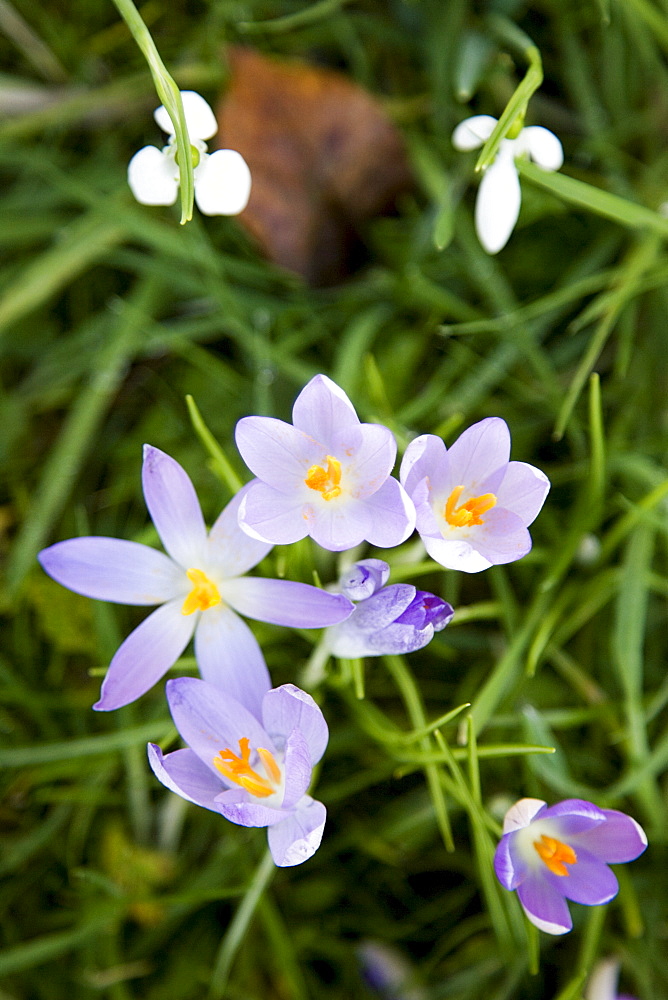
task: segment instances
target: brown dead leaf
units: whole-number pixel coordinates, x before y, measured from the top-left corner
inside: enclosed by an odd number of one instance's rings
[[[231,83],[217,110],[220,128],[217,145],[238,150],[248,162],[254,182],[248,206],[239,218],[258,241],[270,260],[303,276],[310,284],[319,285],[340,281],[351,269],[351,260],[359,246],[361,225],[367,220],[391,207],[397,195],[411,186],[411,174],[402,138],[375,98],[339,73],[296,62],[277,62],[247,48],[237,47],[230,49]]]

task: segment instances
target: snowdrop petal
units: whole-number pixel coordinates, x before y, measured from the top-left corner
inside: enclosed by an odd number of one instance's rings
[[[188,132],[191,140],[206,140],[214,136],[218,129],[218,124],[214,114],[208,102],[199,94],[193,91],[181,91],[181,95]],[[174,135],[174,127],[170,117],[165,107],[161,105],[154,113],[154,118],[162,130],[170,135]]]
[[[167,454],[149,445],[145,445],[142,472],[142,481],[145,499],[154,524],[166,550],[183,569],[200,568],[206,552],[206,530],[199,502],[191,481],[183,468]]]
[[[195,653],[201,677],[206,681],[221,689],[258,717],[264,695],[270,686],[269,674],[259,645],[249,627],[233,610],[222,603],[200,615],[195,634]]]
[[[481,147],[491,135],[497,123],[497,119],[487,115],[477,115],[460,122],[453,132],[452,143],[458,151],[468,151]]]
[[[475,213],[476,232],[484,249],[491,254],[496,254],[505,246],[513,230],[519,215],[521,200],[521,194],[518,173],[511,153],[501,150],[495,161],[485,172],[481,181],[476,202]]]
[[[204,154],[195,172],[195,200],[199,209],[203,214],[211,216],[220,215],[236,215],[243,211],[249,200],[251,189],[251,174],[246,162],[238,151],[227,149],[217,151],[209,155]]]
[[[146,146],[137,152],[130,161],[128,167],[128,183],[135,198],[140,204],[154,206],[175,204],[178,192],[178,169],[173,158],[153,146]]]
[[[529,126],[522,130],[520,141],[531,157],[539,166],[548,171],[555,171],[561,168],[564,160],[563,149],[561,142],[554,133],[541,126]]]
[[[185,616],[181,614],[182,599],[178,598],[159,607],[132,632],[121,645],[112,660],[102,686],[100,700],[93,706],[96,710],[109,711],[131,703],[149,690],[177,660],[189,642],[194,628],[193,616]]]
[[[290,867],[303,863],[313,855],[320,845],[326,820],[326,807],[321,803],[305,795],[303,806],[282,822],[271,827],[268,832],[269,847],[275,864],[280,867]]]

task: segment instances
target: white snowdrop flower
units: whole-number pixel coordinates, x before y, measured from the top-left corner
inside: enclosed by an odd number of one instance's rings
[[[235,215],[247,206],[251,187],[250,170],[239,152],[229,149],[219,150],[209,155],[205,140],[209,139],[219,130],[216,118],[209,104],[195,91],[182,91],[181,94],[191,147],[194,171],[195,202],[204,215]],[[133,156],[128,167],[128,183],[137,201],[146,205],[172,205],[177,199],[179,183],[178,148],[171,119],[163,105],[154,112],[155,121],[170,136],[167,145],[161,150],[154,146],[145,146]]]
[[[515,162],[519,157],[529,157],[544,170],[556,171],[563,165],[563,150],[559,139],[548,129],[538,126],[523,127],[514,139],[503,138],[493,163],[486,168],[481,181],[476,202],[475,217],[476,230],[482,246],[489,254],[496,254],[506,245],[515,225],[520,211],[521,195],[518,171]],[[468,151],[481,147],[491,135],[497,123],[495,118],[485,115],[477,115],[463,121],[455,129],[452,138],[453,145],[460,151]]]

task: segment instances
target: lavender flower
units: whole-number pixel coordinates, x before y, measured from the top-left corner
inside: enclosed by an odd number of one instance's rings
[[[241,527],[252,537],[276,544],[288,544],[309,535],[322,547],[334,551],[352,548],[364,540],[381,547],[391,547],[399,544],[409,536],[415,524],[413,507],[400,484],[390,476],[396,456],[396,443],[390,430],[380,425],[361,423],[345,393],[325,375],[317,375],[309,382],[296,399],[293,409],[293,425],[271,418],[252,416],[241,419],[236,427],[236,442],[244,460],[256,477],[245,495],[239,513]]]
[[[112,659],[96,709],[111,710],[134,701],[152,687],[177,660],[194,634],[196,658],[204,679],[222,686],[235,698],[253,691],[257,709],[269,682],[266,666],[254,634],[235,612],[269,623],[306,628],[334,625],[349,615],[353,605],[342,595],[334,595],[302,583],[243,576],[269,552],[272,546],[250,538],[238,527],[238,508],[243,499],[244,489],[223,510],[208,536],[194,487],[181,465],[164,453],[148,445],[144,449],[142,477],[146,504],[168,555],[136,542],[102,537],[82,537],[60,542],[40,552],[39,560],[48,575],[71,590],[96,599],[136,605],[161,605],[128,636]]]
[[[248,827],[268,827],[269,846],[276,865],[282,867],[300,864],[312,856],[320,845],[326,817],[325,806],[307,795],[313,767],[322,757],[328,741],[328,728],[321,711],[310,695],[290,683],[264,692],[259,712],[255,708],[255,692],[247,700],[241,687],[239,701],[219,688],[199,679],[182,677],[168,681],[166,688],[170,710],[176,726],[188,747],[163,755],[158,745],[148,744],[149,762],[156,776],[168,788],[189,801],[221,814],[233,823]]]
[[[342,593],[357,603],[353,612],[346,621],[327,629],[325,643],[334,656],[347,658],[410,653],[427,645],[435,633],[446,627],[454,615],[451,605],[433,594],[418,590],[411,584],[384,585],[389,576],[389,566],[381,560],[367,559],[355,563],[343,576],[340,583]]]
[[[550,486],[548,478],[538,469],[522,462],[510,461],[510,435],[506,422],[499,418],[487,418],[466,429],[448,450],[440,438],[427,434],[414,439],[406,449],[400,472],[401,481],[415,504],[418,531],[430,556],[445,567],[472,573],[481,571],[495,564],[509,563],[522,557],[531,549],[531,538],[527,529],[540,511]]]
[[[496,850],[494,864],[497,877],[505,888],[516,891],[529,920],[541,930],[556,935],[569,932],[572,922],[566,898],[589,906],[608,903],[618,893],[618,882],[608,864],[632,861],[646,849],[647,841],[644,831],[631,817],[615,810],[602,809],[584,800],[570,799],[549,807],[541,800],[526,798],[519,801],[507,812],[504,822],[504,834]]]

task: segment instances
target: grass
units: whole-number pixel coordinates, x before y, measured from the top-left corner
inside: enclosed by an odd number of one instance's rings
[[[2,743],[0,1000],[112,1000],[219,997],[234,1000],[372,998],[360,972],[359,945],[373,939],[397,949],[427,1000],[563,1000],[580,997],[587,976],[600,956],[620,958],[623,990],[643,1000],[666,998],[668,689],[666,678],[667,514],[666,219],[655,210],[667,197],[668,5],[662,0],[475,3],[470,0],[357,0],[146,3],[141,12],[176,83],[215,100],[226,80],[224,45],[234,41],[335,66],[382,98],[407,140],[418,184],[392,218],[378,219],[365,232],[369,260],[343,284],[315,291],[262,260],[234,220],[201,218],[179,227],[179,211],[135,205],[124,181],[128,159],[140,145],[157,140],[150,112],[157,102],[149,70],[112,3],[20,1],[0,5],[0,102],[0,349],[2,353],[0,542],[5,560],[0,688]],[[138,617],[132,609],[89,602],[49,581],[34,561],[40,547],[85,532],[153,542],[140,489],[141,446],[146,440],[177,458],[194,479],[210,522],[247,474],[232,442],[235,420],[252,412],[287,418],[296,392],[319,370],[343,385],[363,419],[387,423],[403,448],[416,433],[438,433],[449,443],[472,421],[498,414],[511,426],[514,458],[543,467],[554,483],[525,560],[466,578],[424,561],[412,541],[388,556],[397,576],[443,595],[458,609],[453,624],[420,653],[310,670],[313,634],[254,624],[276,684],[310,677],[332,732],[316,791],[329,810],[325,838],[316,856],[300,868],[276,870],[266,861],[265,832],[236,827],[165,792],[145,766],[145,742],[174,739],[161,684],[136,704],[107,715],[93,712],[102,670]],[[528,932],[515,899],[496,884],[489,866],[504,809],[525,794],[552,801],[579,795],[632,814],[649,832],[650,850],[619,873],[620,895],[605,908],[572,907],[575,930],[561,939]],[[529,104],[529,117],[560,134],[567,159],[559,175],[523,165],[521,223],[501,255],[487,257],[473,232],[474,160],[449,144],[453,127],[471,112],[500,115],[528,67],[500,36],[499,15],[530,36],[542,58],[544,81]],[[336,579],[336,558],[304,543],[272,551],[260,571],[306,581]],[[435,731],[429,724],[468,702],[468,708]],[[194,430],[187,395],[203,421]]]

